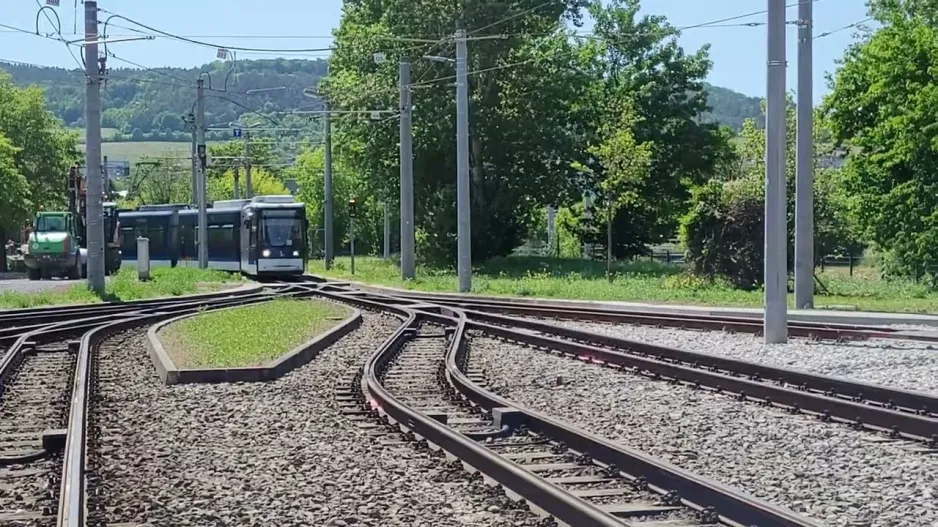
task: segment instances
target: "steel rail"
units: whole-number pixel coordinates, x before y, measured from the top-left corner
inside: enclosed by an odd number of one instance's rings
[[[585,360],[650,372],[654,375],[673,379],[697,387],[707,386],[718,391],[736,393],[741,400],[755,398],[769,404],[786,406],[793,411],[814,413],[825,419],[835,419],[858,426],[862,426],[902,434],[911,439],[931,443],[938,437],[938,419],[800,390],[692,367],[573,341],[474,321],[469,321],[470,328],[502,338],[542,348],[556,350]]]
[[[514,410],[523,414],[523,422],[529,429],[562,442],[569,448],[587,454],[593,459],[633,477],[638,475],[662,491],[675,491],[685,505],[697,511],[712,506],[723,520],[743,525],[757,525],[761,527],[819,527],[819,524],[798,514],[747,495],[717,482],[692,473],[666,462],[613,443],[586,431],[532,410],[494,394],[470,380],[463,371],[467,358],[468,346],[463,333],[457,332],[446,360],[446,376],[448,381],[469,400],[490,411],[497,408]],[[463,318],[460,322],[467,330],[477,325]]]
[[[400,299],[457,307],[470,310],[491,312],[514,315],[592,322],[602,322],[672,327],[683,329],[715,330],[730,331],[761,335],[763,328],[762,320],[752,317],[742,317],[669,313],[651,313],[631,310],[604,309],[585,306],[565,306],[515,301],[510,302],[462,297],[453,298],[419,294],[401,294]],[[865,325],[795,321],[790,321],[788,325],[789,336],[838,340],[866,340],[875,338],[932,342],[938,342],[938,332],[909,331],[895,328]]]
[[[495,408],[512,409],[525,414],[523,423],[603,463],[643,477],[663,492],[674,489],[681,495],[683,504],[694,510],[702,511],[711,506],[730,524],[766,527],[817,527],[817,524],[790,511],[779,508],[646,455],[620,447],[569,425],[558,422],[500,398],[476,385],[463,374],[458,364],[460,355],[465,356],[465,331],[472,324],[461,310],[435,305],[426,305],[414,309],[348,295],[336,294],[340,298],[360,305],[377,304],[387,310],[412,313],[417,315],[377,351],[366,364],[361,386],[370,396],[373,406],[407,428],[468,464],[564,523],[577,526],[610,525],[623,526],[629,523],[601,510],[494,453],[446,426],[407,407],[384,389],[379,380],[379,371],[389,363],[403,344],[411,337],[421,319],[455,327],[454,336],[446,356],[446,380],[468,400],[488,410]]]
[[[260,293],[266,288],[277,288],[276,284],[263,287],[249,288],[233,290],[227,290],[176,297],[136,300],[124,302],[106,302],[99,304],[83,304],[9,310],[0,310],[0,328],[13,328],[15,324],[26,325],[36,325],[56,322],[62,319],[71,319],[76,317],[95,316],[110,312],[116,313],[129,312],[142,309],[169,306],[182,302],[197,300],[209,301],[219,298],[236,298]]]
[[[86,465],[88,428],[91,399],[91,381],[93,377],[94,361],[93,353],[100,343],[117,332],[138,327],[148,323],[155,323],[188,312],[211,311],[238,304],[247,305],[273,300],[280,294],[266,295],[250,295],[243,298],[200,298],[186,302],[178,302],[167,309],[154,308],[144,312],[139,312],[132,316],[101,324],[83,335],[76,361],[68,425],[63,456],[63,465],[56,527],[84,527],[86,510]],[[284,296],[307,297],[314,293],[307,291],[299,290],[283,294]]]
[[[400,310],[409,313],[408,321],[368,359],[365,365],[362,386],[379,411],[403,426],[444,450],[533,504],[568,524],[580,527],[623,527],[624,523],[612,515],[598,509],[498,455],[474,441],[401,402],[385,389],[379,379],[379,369],[384,368],[416,329],[420,315],[410,310]],[[385,305],[384,309],[397,310]]]
[[[804,390],[813,391],[828,395],[840,396],[858,402],[870,402],[889,408],[903,408],[914,413],[931,414],[938,412],[938,396],[929,394],[829,376],[814,374],[799,370],[770,366],[754,362],[689,351],[677,348],[579,330],[536,320],[522,319],[472,311],[467,311],[467,315],[474,320],[507,327],[521,328],[578,342],[589,343],[616,350],[678,362],[697,368],[721,371],[747,376],[755,380],[780,382]]]

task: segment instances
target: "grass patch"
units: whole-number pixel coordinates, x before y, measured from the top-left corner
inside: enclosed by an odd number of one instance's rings
[[[762,307],[763,291],[737,291],[722,281],[707,281],[686,274],[677,266],[648,261],[617,263],[612,283],[605,277],[605,262],[574,259],[560,259],[536,257],[511,257],[496,259],[474,268],[472,292],[480,295],[577,299],[586,300],[666,303],[747,307]],[[816,308],[895,312],[938,313],[938,292],[925,285],[906,280],[882,280],[874,268],[866,267],[854,268],[854,276],[849,276],[847,268],[831,267],[819,273],[830,294],[815,294]],[[456,292],[457,280],[454,270],[418,267],[415,281],[402,282],[397,264],[377,258],[356,258],[356,276],[351,276],[349,258],[338,258],[332,270],[325,272],[322,261],[310,262],[310,272],[335,278],[430,292]],[[789,306],[793,308],[793,295],[789,295]]]
[[[167,326],[159,335],[177,368],[209,368],[259,366],[283,355],[334,326],[349,316],[349,311],[341,306],[318,300],[298,300],[280,299],[260,304],[241,308],[210,312],[185,319]]]
[[[73,284],[66,287],[27,293],[16,291],[0,291],[0,309],[14,309],[46,306],[91,303],[99,303],[103,300],[114,301],[125,301],[177,296],[216,291],[228,285],[243,281],[240,275],[214,270],[205,270],[194,268],[152,268],[151,273],[151,280],[146,282],[137,281],[136,268],[124,266],[116,275],[108,278],[104,300],[88,289],[85,284]]]

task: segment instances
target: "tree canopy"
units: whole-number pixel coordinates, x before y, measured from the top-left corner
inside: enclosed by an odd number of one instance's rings
[[[79,160],[75,136],[67,131],[46,107],[46,101],[42,90],[36,87],[19,88],[13,85],[9,75],[0,71],[0,193],[9,195],[0,200],[0,204],[5,204],[9,199],[16,202],[10,206],[0,205],[0,225],[9,227],[22,222],[39,207],[52,208],[63,206],[65,197],[65,179],[69,167]]]
[[[612,138],[600,133],[604,122],[619,118],[612,109],[628,93],[642,122],[635,127],[634,140],[650,149],[649,177],[632,183],[641,207],[623,207],[621,214],[632,219],[639,213],[643,242],[673,231],[689,197],[688,184],[705,179],[728,147],[717,126],[703,123],[697,117],[709,110],[704,79],[710,66],[705,49],[687,56],[676,42],[677,32],[660,17],[639,16],[638,0],[618,0],[604,4],[591,0],[522,1],[503,8],[469,1],[464,8],[443,0],[402,1],[347,1],[324,89],[337,109],[380,110],[397,107],[399,59],[413,61],[414,184],[420,257],[450,262],[456,249],[455,180],[455,105],[452,86],[452,64],[420,59],[426,54],[453,56],[453,40],[422,46],[394,39],[398,36],[450,34],[460,23],[472,36],[498,33],[505,38],[469,40],[470,191],[473,228],[472,253],[476,261],[507,254],[521,243],[543,205],[567,206],[579,200],[584,192],[600,192],[606,167],[627,162],[623,159],[600,162],[589,152]],[[348,118],[336,123],[336,148],[350,170],[362,179],[361,191],[378,201],[397,202],[399,175],[397,121]],[[588,12],[595,22],[593,39],[577,39],[568,27]],[[387,61],[376,63],[372,54],[381,51]]]
[[[938,268],[938,181],[934,169],[938,156],[938,123],[934,120],[938,109],[938,79],[934,66],[938,58],[938,29],[935,17],[937,3],[932,0],[873,0],[870,10],[883,26],[868,33],[846,52],[842,65],[832,79],[832,89],[823,106],[835,140],[851,148],[852,153],[845,167],[845,186],[851,197],[852,208],[862,230],[887,257],[889,271],[912,276],[935,275]]]

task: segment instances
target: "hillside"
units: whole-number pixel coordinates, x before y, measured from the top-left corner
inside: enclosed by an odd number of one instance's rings
[[[189,133],[180,117],[193,111],[196,96],[194,84],[200,72],[205,72],[206,85],[218,90],[224,90],[229,66],[221,62],[215,62],[198,68],[161,68],[157,70],[111,69],[102,92],[102,127],[116,129],[109,140],[189,141]],[[248,121],[258,121],[259,117],[251,116],[250,109],[255,109],[267,114],[312,106],[316,101],[303,95],[304,88],[316,87],[328,68],[325,60],[264,60],[239,61],[227,81],[227,93],[216,91],[206,92],[206,122],[209,126],[240,120],[243,114]],[[76,70],[26,66],[0,63],[0,68],[11,73],[14,83],[20,85],[37,84],[45,88],[50,109],[70,127],[82,128],[84,124],[84,89],[83,74]],[[296,116],[286,119],[277,117],[286,126],[304,126],[308,119]],[[248,90],[277,89],[246,95]],[[219,139],[230,134],[215,133]]]
[[[759,126],[764,126],[764,120],[761,109],[761,97],[750,97],[730,89],[716,86],[708,85],[708,102],[712,109],[711,112],[705,113],[702,117],[705,121],[716,122],[730,127],[737,131],[741,130],[743,122],[747,119],[754,118]]]
[[[111,69],[102,96],[103,107],[102,126],[116,130],[109,140],[160,141],[189,141],[189,136],[180,116],[191,112],[195,99],[195,89],[191,87],[201,71],[210,73],[213,89],[223,89],[228,71],[227,63],[215,62],[198,68],[161,68],[157,70]],[[315,101],[303,95],[303,89],[316,86],[327,71],[327,62],[323,60],[274,60],[240,60],[228,80],[228,93],[211,92],[206,100],[206,122],[211,125],[240,120],[248,108],[270,113],[310,107]],[[9,71],[17,85],[38,84],[46,88],[50,107],[68,126],[83,128],[84,102],[84,86],[81,73],[76,70],[15,65],[0,62],[0,68]],[[709,99],[712,110],[701,117],[707,121],[721,123],[739,131],[744,119],[754,117],[761,121],[760,100],[723,87],[709,86]],[[307,119],[295,116],[284,120],[291,126],[306,126]],[[278,88],[246,96],[247,90]],[[227,134],[219,133],[209,135],[219,139],[227,138]],[[246,120],[257,121],[257,117],[247,112]]]

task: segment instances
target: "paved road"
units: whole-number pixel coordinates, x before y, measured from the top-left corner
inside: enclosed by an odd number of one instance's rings
[[[16,291],[26,293],[30,293],[67,288],[76,283],[83,283],[85,280],[70,280],[60,279],[33,281],[25,279],[0,279],[0,293],[8,291]]]

